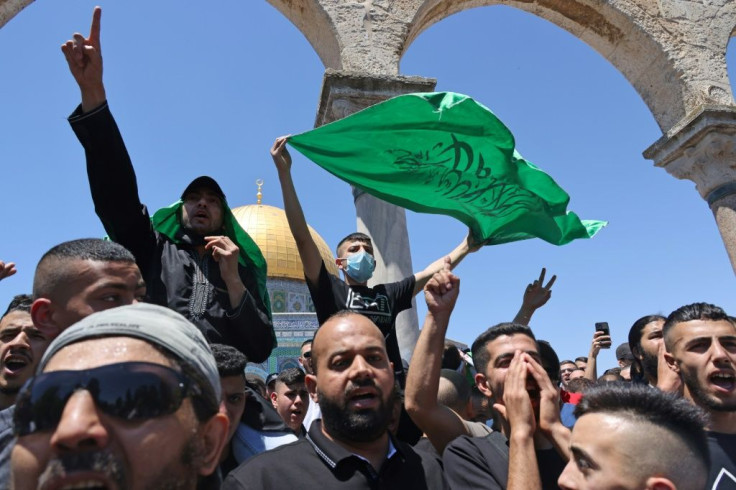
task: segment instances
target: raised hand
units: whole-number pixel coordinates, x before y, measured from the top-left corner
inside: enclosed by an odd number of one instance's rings
[[[213,259],[218,263],[223,280],[227,283],[232,280],[240,280],[238,269],[239,248],[228,236],[208,236],[204,238],[206,239],[205,250],[211,251]]]
[[[14,263],[11,262],[7,263],[0,261],[0,280],[8,277],[14,275],[17,271]]]
[[[434,273],[425,286],[424,291],[428,309],[434,316],[441,315],[449,316],[455,305],[459,292],[459,278],[451,272],[451,260],[449,256],[444,258],[444,263],[442,269]]]
[[[283,136],[276,139],[270,151],[273,160],[279,172],[287,172],[291,169],[292,159],[286,145],[289,136]]]
[[[601,348],[602,349],[610,348],[612,342],[610,335],[605,334],[605,332],[598,330],[594,332],[590,350],[589,353],[589,358],[591,357],[596,358]]]
[[[542,268],[539,278],[527,286],[523,298],[523,308],[533,309],[536,310],[545,304],[551,296],[551,289],[556,279],[556,275],[553,275],[547,284],[543,286],[546,272],[546,268]]]
[[[95,6],[89,35],[86,39],[81,33],[73,33],[73,38],[62,44],[61,49],[67,61],[70,70],[80,88],[82,95],[82,107],[85,112],[95,108],[106,100],[102,76],[103,71],[100,38],[101,8]]]

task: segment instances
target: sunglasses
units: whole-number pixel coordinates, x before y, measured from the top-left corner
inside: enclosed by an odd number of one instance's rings
[[[182,374],[166,366],[144,362],[126,362],[103,366],[89,370],[71,371],[56,371],[40,374],[32,378],[23,386],[17,398],[14,419],[14,435],[19,436],[29,435],[36,432],[53,430],[58,424],[69,398],[78,390],[86,390],[93,398],[98,409],[105,414],[126,421],[141,421],[171,414],[177,411],[186,397],[201,395],[201,389]]]

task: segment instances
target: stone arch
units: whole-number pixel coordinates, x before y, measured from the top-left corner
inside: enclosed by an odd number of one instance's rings
[[[268,0],[269,3],[291,21],[306,38],[320,58],[325,68],[342,69],[342,62],[341,49],[334,23],[324,9],[321,2],[317,0]]]
[[[702,104],[734,104],[725,66],[725,51],[728,39],[708,39],[704,46],[686,40],[695,23],[680,21],[681,12],[676,11],[674,6],[649,9],[637,2],[622,2],[619,9],[607,2],[592,2],[588,0],[539,0],[535,1],[519,0],[502,1],[496,0],[428,0],[417,10],[408,33],[404,50],[428,27],[451,15],[470,8],[495,5],[508,5],[540,17],[566,30],[593,48],[618,69],[639,93],[664,133]],[[721,32],[732,32],[733,28],[728,23],[728,29],[715,29]],[[709,18],[714,23],[724,23],[723,19]],[[734,23],[733,8],[728,22]]]
[[[0,28],[3,26],[22,10],[22,9],[31,4],[34,0],[0,0]]]

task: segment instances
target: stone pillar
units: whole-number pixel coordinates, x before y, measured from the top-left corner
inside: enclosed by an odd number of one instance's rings
[[[328,69],[325,73],[315,127],[340,119],[360,110],[395,96],[407,93],[433,91],[437,80],[418,77],[390,76],[377,76],[360,73],[350,73]],[[400,280],[414,273],[412,264],[404,209],[376,198],[358,189],[353,188],[357,218],[357,230],[366,233],[372,238],[376,252],[377,267],[370,284],[392,282]],[[413,308],[398,315],[396,326],[399,344],[403,358],[410,359],[419,331],[415,303]],[[346,230],[346,236],[351,230]]]
[[[644,152],[644,157],[654,161],[656,166],[663,167],[669,173],[679,179],[687,179],[695,182],[697,190],[710,207],[713,213],[733,268],[736,273],[736,106],[703,106],[693,114],[686,118]]]

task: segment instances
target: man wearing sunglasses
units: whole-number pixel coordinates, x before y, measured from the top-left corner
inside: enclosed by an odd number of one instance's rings
[[[137,304],[113,309],[91,315],[66,330],[51,343],[39,365],[39,373],[19,393],[13,427],[18,438],[12,454],[12,488],[19,490],[42,488],[98,488],[109,489],[210,488],[228,432],[227,416],[218,410],[221,393],[219,374],[212,353],[204,337],[196,327],[179,314],[157,305]]]

